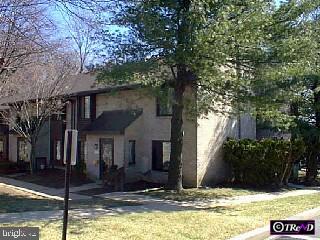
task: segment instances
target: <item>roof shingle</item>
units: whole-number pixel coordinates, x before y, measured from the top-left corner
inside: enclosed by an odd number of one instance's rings
[[[83,130],[85,132],[95,132],[114,133],[118,133],[123,134],[125,129],[141,115],[143,111],[142,109],[135,109],[133,110],[122,110],[106,111],[104,112],[96,119]]]

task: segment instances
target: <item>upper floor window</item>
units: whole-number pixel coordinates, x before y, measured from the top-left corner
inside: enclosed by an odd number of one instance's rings
[[[91,106],[90,108],[91,102],[91,97],[89,96],[85,96],[81,98],[81,111],[80,109],[81,114],[81,118],[84,119],[90,119],[91,115]]]
[[[165,89],[167,90],[162,91],[161,95],[157,98],[157,116],[171,116],[172,114],[172,107],[173,89],[171,88]]]

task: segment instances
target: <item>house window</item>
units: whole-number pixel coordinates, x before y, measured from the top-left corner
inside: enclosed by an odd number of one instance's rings
[[[165,91],[162,92],[161,96],[158,97],[156,103],[157,101],[157,116],[171,116],[172,114],[172,104],[173,90],[174,89],[170,88]]]
[[[135,165],[136,161],[136,155],[135,150],[136,152],[135,148],[136,142],[137,141],[131,140],[129,142],[129,154],[128,158],[129,157],[128,161],[129,165]]]
[[[27,162],[29,161],[29,153],[27,143],[27,141],[23,139],[18,139],[18,143],[17,141],[18,147],[18,161],[22,161]]]
[[[91,115],[91,107],[90,109],[91,97],[89,96],[85,96],[81,98],[81,118],[84,119],[90,119]]]
[[[168,171],[169,167],[171,150],[171,143],[168,141],[153,141],[152,144],[152,170],[163,171]]]
[[[55,142],[55,152],[56,160],[59,161],[62,159],[61,156],[61,141],[59,140]]]

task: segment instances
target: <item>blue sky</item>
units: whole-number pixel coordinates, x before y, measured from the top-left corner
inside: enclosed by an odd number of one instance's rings
[[[56,24],[58,27],[57,31],[58,36],[64,37],[68,37],[69,35],[68,31],[67,30],[65,22],[61,13],[61,12],[54,8],[53,8],[49,10],[51,16],[56,23]],[[285,0],[274,0],[274,2],[278,5]],[[112,31],[112,27],[110,30]]]
[[[57,27],[56,32],[52,35],[53,39],[61,40],[70,41],[71,47],[73,46],[74,48],[72,41],[68,40],[69,36],[70,38],[70,33],[69,31],[62,12],[56,8],[53,7],[48,10],[50,16],[55,23]],[[120,28],[118,28],[114,26],[112,28],[112,25],[109,29],[109,31],[114,31]],[[274,0],[274,1],[277,5],[286,0]],[[91,62],[95,62],[96,61],[92,61],[93,59],[92,57],[91,60]]]

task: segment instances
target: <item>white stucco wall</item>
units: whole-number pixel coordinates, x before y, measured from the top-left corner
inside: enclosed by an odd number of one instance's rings
[[[210,113],[206,118],[198,118],[197,139],[197,147],[198,177],[199,185],[210,185],[222,182],[230,176],[230,172],[228,164],[223,160],[223,151],[222,147],[227,138],[227,137],[238,138],[256,138],[256,128],[255,119],[248,115],[242,115],[239,122],[239,117],[233,116],[218,115],[214,113]]]
[[[156,98],[143,90],[128,90],[114,93],[98,94],[96,97],[96,113],[97,117],[104,111],[134,109],[143,109],[143,114],[125,130],[124,140],[125,150],[124,149],[126,167],[128,176],[145,173],[152,169],[152,140],[170,141],[171,131],[171,117],[165,116],[156,116]],[[197,180],[196,157],[196,121],[192,122],[185,118],[184,121],[184,136],[183,159],[184,183],[190,186],[196,184]],[[129,140],[136,140],[136,164],[132,166],[128,166]],[[165,178],[168,175],[162,172],[162,174]],[[159,174],[154,173],[158,179]]]
[[[157,140],[170,141],[170,135],[171,117],[163,116],[156,116],[156,99],[144,90],[129,90],[114,93],[98,94],[96,97],[96,113],[97,117],[104,111],[135,109],[143,109],[142,115],[126,128],[124,136],[125,146],[124,152],[125,162],[128,178],[131,175],[138,175],[150,171],[152,168],[152,140]],[[136,164],[132,166],[128,166],[128,162],[129,140],[136,140]]]
[[[255,139],[256,137],[256,119],[249,114],[242,114],[240,118],[239,117],[240,131],[240,136],[238,136],[242,139],[248,138],[251,139]]]

